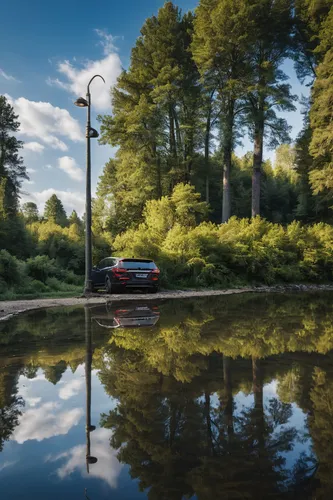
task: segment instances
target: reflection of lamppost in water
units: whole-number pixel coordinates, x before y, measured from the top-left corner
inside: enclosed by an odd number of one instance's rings
[[[97,458],[91,455],[91,451],[90,434],[96,427],[91,424],[91,379],[92,357],[92,327],[90,311],[89,307],[86,306],[84,309],[85,313],[85,331],[86,353],[85,368],[86,390],[86,461],[87,471],[89,474],[89,465],[97,463]]]

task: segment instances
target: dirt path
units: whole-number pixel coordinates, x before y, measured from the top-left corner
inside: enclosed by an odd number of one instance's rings
[[[333,291],[333,285],[287,285],[285,286],[263,287],[246,287],[238,289],[186,291],[162,291],[156,294],[139,294],[103,295],[93,295],[88,298],[81,297],[25,300],[6,301],[0,302],[0,321],[8,319],[12,316],[26,311],[54,307],[104,303],[108,301],[122,301],[153,300],[201,297],[227,295],[243,293],[282,293],[294,291]]]

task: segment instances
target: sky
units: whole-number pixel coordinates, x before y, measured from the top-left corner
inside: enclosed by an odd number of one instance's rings
[[[23,184],[21,201],[35,201],[42,213],[45,201],[54,193],[61,199],[68,214],[75,208],[81,216],[84,212],[85,186],[85,145],[84,132],[87,110],[75,107],[73,103],[78,96],[85,96],[87,83],[92,75],[99,73],[105,78],[106,84],[96,78],[91,86],[92,102],[92,126],[98,130],[97,114],[111,114],[110,91],[122,69],[128,67],[131,50],[146,18],[155,15],[165,0],[101,0],[95,2],[84,0],[60,0],[51,3],[44,0],[12,0],[6,3],[6,15],[0,17],[0,94],[5,94],[18,115],[21,124],[19,138],[25,142],[23,155],[30,179]],[[92,140],[92,188],[94,193],[104,165],[116,153],[114,148],[99,145],[96,140]],[[283,68],[289,77],[293,92],[299,96],[308,94],[308,89],[298,82],[291,61],[287,61]],[[285,115],[292,128],[292,139],[296,137],[303,125],[299,103],[296,111]],[[184,12],[196,7],[198,0],[178,0],[177,4]],[[237,148],[237,155],[252,149],[249,140],[245,139],[242,147]],[[274,158],[274,152],[265,150],[265,158]]]

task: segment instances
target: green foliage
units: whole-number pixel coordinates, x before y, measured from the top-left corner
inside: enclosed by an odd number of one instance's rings
[[[29,224],[30,223],[37,222],[39,219],[39,215],[38,208],[36,204],[32,202],[27,202],[23,204],[22,208],[22,212],[25,222]]]
[[[164,197],[159,201],[148,202],[144,214],[145,219],[138,229],[132,229],[118,236],[114,242],[115,252],[127,256],[137,255],[155,259],[162,270],[161,278],[163,284],[170,286],[239,286],[248,283],[261,283],[272,284],[282,282],[317,281],[325,281],[333,279],[333,228],[323,223],[302,227],[300,223],[294,222],[287,226],[272,223],[259,218],[253,220],[232,218],[228,223],[220,226],[205,222],[195,226],[193,220],[186,218],[177,219],[177,203],[173,204],[175,199],[173,195],[169,198]],[[187,207],[187,213],[192,215],[192,207]],[[181,186],[178,191],[183,190],[185,186]]]
[[[61,201],[59,199],[54,193],[46,202],[44,212],[44,217],[47,221],[52,222],[63,227],[67,225],[67,216]]]
[[[23,164],[23,159],[19,155],[19,150],[23,147],[23,143],[16,138],[15,135],[10,135],[16,133],[19,128],[18,116],[14,114],[14,109],[4,96],[0,94],[0,220],[7,217],[13,217],[17,214],[19,190],[24,179],[28,179],[25,166]]]
[[[5,250],[0,250],[0,288],[1,286],[1,282],[5,282],[5,284],[12,285],[18,284],[21,278],[20,276],[19,269],[18,260],[8,252]]]
[[[313,132],[310,147],[310,151],[314,159],[313,169],[310,173],[310,180],[312,188],[315,194],[320,193],[324,193],[332,200],[333,174],[333,68],[333,4],[330,12],[321,28],[320,35],[321,43],[318,48],[324,53],[323,58],[317,69],[317,78],[313,87],[312,96],[313,101],[310,113],[310,122]]]

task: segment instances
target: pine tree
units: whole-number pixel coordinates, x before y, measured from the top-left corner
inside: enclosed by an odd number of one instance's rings
[[[314,160],[313,168],[310,174],[310,181],[315,194],[321,193],[326,195],[327,197],[332,198],[333,179],[333,4],[331,10],[322,26],[320,32],[320,38],[321,42],[317,51],[324,55],[322,61],[318,66],[317,71],[317,78],[314,84],[312,94],[312,106],[310,112],[310,122],[312,130],[312,137],[310,145],[310,152]]]
[[[18,117],[14,112],[13,108],[4,96],[0,96],[0,218],[17,215],[19,192],[23,180],[28,178],[25,167],[23,164],[23,160],[19,155],[19,150],[23,147],[23,143],[16,138],[14,134],[18,131],[20,125],[18,121]]]
[[[82,221],[78,215],[76,211],[77,210],[73,210],[68,220],[69,224],[77,224],[78,226],[82,226]]]
[[[140,221],[142,211],[146,201],[170,193],[177,182],[186,182],[191,181],[201,142],[202,132],[198,124],[200,120],[200,111],[201,88],[198,83],[199,75],[189,50],[193,27],[193,14],[181,15],[179,9],[170,2],[166,2],[157,15],[147,19],[132,51],[130,68],[122,73],[112,94],[113,116],[101,117],[102,142],[111,144],[119,147],[115,160],[110,163],[113,179],[111,190],[112,195],[113,213],[122,213],[127,225]],[[96,205],[101,206],[103,202],[97,201]]]
[[[62,203],[60,199],[54,194],[45,202],[44,216],[46,220],[51,221],[63,227],[67,226],[67,217]]]
[[[251,0],[251,16],[249,22],[251,38],[251,42],[247,56],[247,62],[249,66],[249,77],[248,94],[246,98],[247,112],[247,119],[249,130],[254,142],[252,192],[252,216],[260,215],[260,193],[264,138],[268,137],[268,146],[275,147],[280,143],[288,142],[290,128],[285,119],[277,117],[275,110],[282,111],[296,110],[292,102],[297,98],[290,93],[290,85],[286,84],[287,77],[280,68],[283,61],[291,54],[292,40],[292,12],[290,0]]]
[[[39,214],[37,205],[33,202],[26,202],[22,207],[22,211],[25,222],[28,224],[39,221]]]
[[[295,69],[300,80],[303,84],[306,78],[315,79],[316,75],[316,68],[321,59],[321,51],[317,49],[320,42],[319,35],[322,23],[326,18],[332,6],[332,0],[321,0],[317,1],[309,0],[294,0],[294,16],[293,57],[295,61]]]
[[[238,105],[239,98],[243,96],[245,88],[244,84],[246,71],[244,63],[249,31],[248,26],[249,13],[248,2],[241,0],[201,0],[196,12],[195,28],[192,46],[193,55],[202,76],[204,86],[209,89],[216,89],[218,102],[222,137],[223,165],[223,208],[222,221],[226,222],[231,215],[230,180],[230,174],[232,159],[232,154],[236,138],[235,127],[241,109]]]

